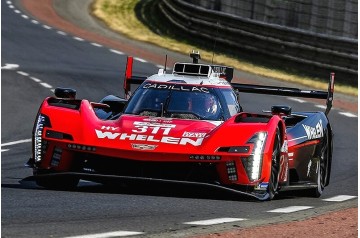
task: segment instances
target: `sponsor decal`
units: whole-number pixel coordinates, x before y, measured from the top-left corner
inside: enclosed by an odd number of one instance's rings
[[[184,132],[183,135],[183,137],[194,138],[204,138],[206,135],[206,133],[190,132]]]
[[[204,87],[191,86],[185,85],[167,84],[152,83],[148,83],[143,86],[144,89],[152,88],[157,89],[163,89],[180,91],[197,92],[205,93],[209,93],[209,92],[208,88]]]
[[[144,122],[134,121],[134,129],[129,133],[114,132],[119,128],[115,127],[108,127],[104,126],[99,130],[95,129],[95,132],[98,139],[117,140],[139,141],[150,142],[162,143],[166,144],[187,145],[200,146],[204,138],[202,137],[191,137],[186,137],[184,136],[179,138],[175,137],[168,136],[171,130],[177,126],[173,124],[168,124],[153,122]]]
[[[160,123],[172,123],[172,118],[144,118],[143,121],[153,122]]]
[[[139,144],[131,144],[133,149],[144,150],[153,150],[158,146],[156,145],[140,144]]]
[[[302,124],[303,127],[306,133],[307,137],[309,140],[313,139],[317,139],[323,137],[323,129],[322,120],[320,119],[318,123],[317,123],[315,128],[307,125]]]
[[[116,140],[133,141],[141,141],[152,142],[170,144],[183,145],[187,145],[189,144],[195,146],[199,146],[201,145],[204,138],[198,138],[194,139],[188,138],[181,138],[166,136],[137,134],[119,133],[114,133],[112,132],[99,130],[95,129],[95,132],[98,139]]]

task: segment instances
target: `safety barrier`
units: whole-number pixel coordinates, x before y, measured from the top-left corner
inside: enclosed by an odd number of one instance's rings
[[[358,43],[356,39],[336,37],[314,33],[292,28],[256,21],[218,11],[206,9],[189,3],[183,0],[161,0],[159,6],[161,13],[169,22],[183,32],[200,42],[210,45],[216,43],[217,48],[225,49],[229,52],[235,55],[240,55],[246,58],[255,58],[264,63],[302,71],[305,75],[309,75],[327,79],[330,72],[335,72],[337,76],[337,81],[346,84],[357,86],[357,70],[358,62],[357,49]]]

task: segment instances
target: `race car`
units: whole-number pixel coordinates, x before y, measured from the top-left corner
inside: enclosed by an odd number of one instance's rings
[[[208,186],[227,190],[262,200],[272,200],[279,192],[291,189],[303,189],[314,197],[319,197],[329,183],[331,170],[333,133],[327,116],[332,106],[334,86],[334,73],[330,75],[328,91],[306,90],[291,88],[233,83],[233,68],[224,66],[198,63],[201,55],[197,52],[191,52],[192,62],[187,63],[175,63],[171,73],[167,73],[165,69],[159,69],[158,73],[147,77],[133,76],[133,58],[128,55],[124,83],[125,98],[108,94],[99,103],[76,98],[76,90],[69,88],[57,88],[54,96],[46,98],[41,105],[34,123],[32,139],[32,156],[26,164],[33,169],[33,177],[38,185],[50,189],[71,189],[76,188],[80,179],[108,184],[113,181],[153,183],[154,182]],[[243,93],[272,94],[272,95],[326,99],[327,108],[325,112],[293,112],[289,105],[273,105],[271,110],[259,113],[247,113],[240,104],[239,97]],[[130,97],[131,85],[138,86]]]

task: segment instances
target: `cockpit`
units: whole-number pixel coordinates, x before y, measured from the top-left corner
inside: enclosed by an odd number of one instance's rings
[[[194,85],[152,82],[144,82],[135,92],[131,98],[125,110],[125,114],[131,114],[147,116],[176,118],[185,119],[206,120],[223,121],[241,111],[238,103],[237,98],[233,91],[230,87],[222,88],[210,87],[206,87],[199,85]]]

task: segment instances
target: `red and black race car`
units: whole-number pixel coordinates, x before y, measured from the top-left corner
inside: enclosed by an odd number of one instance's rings
[[[203,64],[198,63],[199,54],[193,53],[193,63],[176,63],[171,73],[166,73],[164,69],[149,77],[132,76],[133,59],[129,56],[125,74],[124,89],[129,94],[130,84],[140,84],[129,100],[111,95],[107,96],[99,102],[91,102],[85,99],[76,99],[76,91],[69,88],[56,88],[54,97],[48,97],[43,101],[36,118],[33,131],[33,153],[27,165],[33,168],[33,177],[39,186],[51,189],[68,189],[76,187],[80,179],[104,183],[119,180],[123,182],[131,181],[197,184],[225,189],[254,197],[261,200],[270,200],[280,191],[291,189],[305,189],[316,198],[320,196],[325,186],[329,184],[331,167],[333,134],[327,115],[332,106],[334,82],[334,74],[331,74],[328,92],[279,87],[232,83],[233,69],[229,67]],[[278,105],[272,106],[271,111],[258,114],[244,112],[239,102],[240,92],[286,96],[315,98],[328,100],[326,112],[292,112],[290,106]]]

